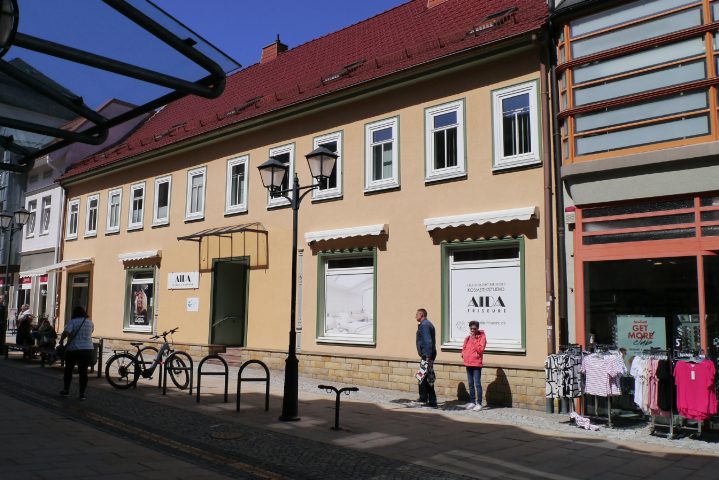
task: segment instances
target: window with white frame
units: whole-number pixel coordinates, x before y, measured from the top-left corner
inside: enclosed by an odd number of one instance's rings
[[[365,191],[369,191],[392,188],[399,186],[399,165],[398,116],[390,119],[383,120],[366,125],[365,136]]]
[[[426,181],[440,180],[462,176],[466,174],[465,159],[464,118],[464,101],[460,100],[426,109],[425,123],[426,159]]]
[[[125,306],[125,316],[123,326],[124,330],[128,331],[151,332],[154,320],[155,288],[155,269],[132,269],[127,271],[126,297]]]
[[[68,210],[66,232],[66,239],[73,239],[77,238],[78,224],[80,202],[79,198],[68,202]]]
[[[99,199],[99,194],[95,194],[87,197],[86,212],[85,237],[96,236],[97,232],[98,219]]]
[[[129,207],[128,230],[140,229],[143,227],[144,217],[145,184],[143,183],[131,185],[130,192],[130,203]]]
[[[319,276],[318,341],[323,342],[355,344],[374,344],[375,340],[375,262],[374,252],[368,252],[363,254],[321,253],[319,257]]]
[[[27,210],[28,210],[30,214],[27,221],[26,228],[26,237],[30,238],[34,236],[35,234],[36,213],[37,207],[37,200],[32,200],[28,202]]]
[[[318,189],[313,190],[313,199],[324,199],[340,197],[342,194],[342,131],[333,133],[314,138],[313,143],[313,149],[324,147],[338,155],[333,171],[329,177],[321,181]],[[312,180],[316,183],[318,181]]]
[[[168,176],[160,177],[155,179],[154,201],[153,216],[153,225],[165,225],[169,224],[170,218],[171,178],[168,174]]]
[[[111,233],[118,232],[120,228],[121,202],[122,202],[122,189],[116,189],[108,192],[108,201],[106,225],[106,232]]]
[[[238,157],[228,160],[227,164],[226,183],[226,194],[225,213],[229,214],[243,212],[247,211],[247,196],[248,186],[247,171],[249,159],[248,155]]]
[[[41,222],[40,227],[40,234],[45,234],[49,233],[51,212],[52,208],[52,196],[47,196],[42,198]]]
[[[274,158],[284,164],[288,165],[288,171],[284,178],[282,185],[282,190],[286,190],[290,188],[293,176],[294,176],[294,143],[270,149],[269,156]],[[288,205],[288,200],[278,193],[269,194],[268,206],[270,207]],[[287,196],[291,196],[291,193],[286,193]]]
[[[185,218],[188,220],[200,219],[204,217],[205,188],[206,174],[206,167],[202,167],[191,170],[187,172],[186,212]]]
[[[537,101],[537,82],[526,83],[492,92],[494,117],[493,121],[494,133],[494,169],[510,168],[534,164],[540,162],[539,151],[539,135]]]

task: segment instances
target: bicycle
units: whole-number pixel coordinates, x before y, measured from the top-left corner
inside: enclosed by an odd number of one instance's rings
[[[180,328],[176,328],[151,337],[151,340],[162,338],[163,342],[159,350],[152,346],[146,346],[142,348],[144,342],[131,342],[138,352],[133,354],[126,350],[116,352],[106,363],[105,375],[110,385],[117,389],[127,389],[135,386],[140,377],[150,379],[158,366],[163,365],[176,387],[183,390],[188,387],[190,379],[185,362],[180,358],[173,356],[168,366],[167,359],[174,351],[166,337],[176,332]],[[147,361],[145,356],[152,351],[151,360]]]

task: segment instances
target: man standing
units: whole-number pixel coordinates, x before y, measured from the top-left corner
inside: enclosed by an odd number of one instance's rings
[[[435,329],[433,325],[427,318],[427,311],[423,308],[419,308],[416,313],[416,320],[418,324],[416,335],[416,341],[417,351],[422,361],[421,366],[426,366],[426,373],[423,377],[419,385],[419,402],[425,403],[432,408],[437,408],[437,401],[434,386],[434,381],[435,377],[433,367],[433,363],[437,355],[435,335]]]

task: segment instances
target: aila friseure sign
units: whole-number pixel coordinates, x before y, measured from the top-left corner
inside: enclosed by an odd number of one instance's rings
[[[469,332],[468,325],[469,321],[475,320],[479,322],[480,329],[484,330],[487,338],[487,350],[502,351],[524,351],[522,337],[522,313],[521,270],[518,258],[496,261],[483,260],[466,262],[452,261],[450,265],[449,292],[449,338],[445,344],[461,346]]]
[[[168,290],[185,289],[195,289],[199,288],[199,272],[172,272],[168,274]]]

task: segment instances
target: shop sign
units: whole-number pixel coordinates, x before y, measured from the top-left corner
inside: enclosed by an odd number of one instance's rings
[[[20,277],[20,288],[24,290],[31,289],[32,285],[32,278],[30,277]]]
[[[195,289],[199,288],[199,272],[172,272],[168,274],[168,290],[183,289]]]
[[[42,286],[42,284],[47,284],[48,282],[48,276],[47,274],[39,277],[39,282]]]
[[[449,343],[461,345],[469,332],[468,325],[469,321],[475,320],[479,322],[479,328],[485,331],[488,350],[503,351],[523,351],[522,333],[521,270],[518,265],[485,268],[469,267],[452,269],[450,279],[450,314]]]
[[[637,315],[619,315],[617,318],[617,347],[622,348],[626,350],[625,358],[629,363],[633,357],[640,354],[645,350],[656,348],[664,349],[667,347],[666,338],[666,325],[664,317],[652,317]]]

